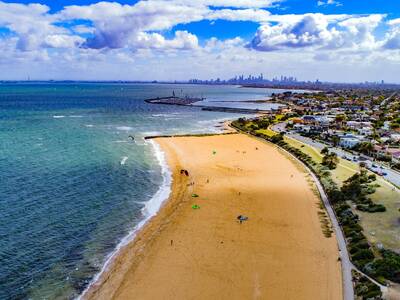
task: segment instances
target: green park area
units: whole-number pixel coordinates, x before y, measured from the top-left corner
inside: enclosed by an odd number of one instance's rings
[[[364,229],[364,233],[370,242],[376,245],[382,244],[386,248],[400,251],[400,194],[399,190],[393,189],[393,185],[378,175],[375,184],[379,185],[374,193],[369,196],[374,203],[383,205],[387,208],[385,212],[375,213],[362,212],[354,209],[354,212],[358,214],[360,218],[360,224]],[[335,170],[331,170],[332,178],[339,186],[348,178],[358,172],[360,168],[358,164],[341,158],[339,158],[339,162]],[[308,155],[317,163],[321,163],[323,156],[318,149],[289,137],[284,137],[284,141]]]

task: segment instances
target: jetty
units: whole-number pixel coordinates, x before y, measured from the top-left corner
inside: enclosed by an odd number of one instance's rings
[[[191,105],[197,102],[202,101],[206,98],[185,97],[169,96],[167,97],[160,97],[148,99],[144,100],[145,102],[153,104],[158,104],[177,105],[183,105],[183,106],[187,105]]]
[[[172,95],[174,96],[152,98],[150,99],[145,99],[144,101],[151,104],[155,104],[174,105],[195,107],[200,108],[205,111],[213,111],[220,112],[254,114],[269,114],[275,111],[273,110],[265,110],[246,108],[241,108],[218,106],[213,106],[196,104],[196,103],[204,100],[206,98],[187,97],[189,96],[183,97],[179,97]]]

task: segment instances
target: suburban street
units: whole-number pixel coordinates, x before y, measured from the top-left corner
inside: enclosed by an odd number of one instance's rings
[[[300,134],[292,132],[286,132],[286,136],[290,137],[315,148],[321,150],[325,147],[329,147],[330,151],[336,153],[339,157],[353,161],[353,157],[358,157],[351,153],[340,148],[330,146],[329,144],[325,144],[321,142],[314,141],[310,138],[302,136]],[[400,173],[385,166],[380,163],[367,160],[363,162],[365,162],[368,168],[379,174],[386,174],[382,176],[389,182],[393,184],[398,188],[400,187]],[[286,131],[285,129],[286,123],[282,122],[272,126],[272,129],[277,132],[281,132]],[[358,160],[354,162],[359,162]]]

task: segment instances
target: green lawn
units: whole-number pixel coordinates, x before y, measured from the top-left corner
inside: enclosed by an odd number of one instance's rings
[[[272,130],[268,128],[269,129],[262,129],[256,130],[257,133],[261,133],[267,135],[269,137],[271,137],[275,135],[276,133]]]
[[[322,156],[318,150],[318,149],[303,143],[292,138],[284,136],[284,141],[288,143],[291,146],[299,149],[304,153],[309,155],[315,162],[320,163],[322,162]]]

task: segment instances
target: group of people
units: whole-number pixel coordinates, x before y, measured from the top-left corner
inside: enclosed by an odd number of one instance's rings
[[[180,174],[182,174],[186,176],[189,176],[189,172],[185,169],[181,169]]]

